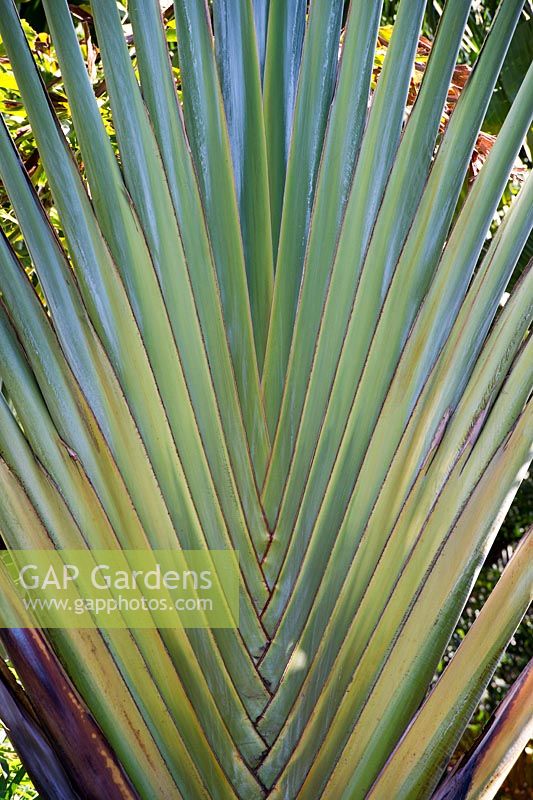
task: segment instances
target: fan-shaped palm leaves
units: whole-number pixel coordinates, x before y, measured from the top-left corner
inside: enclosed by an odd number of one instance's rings
[[[60,241],[40,203],[4,125],[0,131],[0,172],[46,301],[44,306],[6,238],[0,239],[0,484],[0,531],[8,548],[237,549],[241,560],[239,629],[31,630],[32,620],[5,576],[0,597],[4,643],[25,687],[25,694],[0,672],[1,710],[44,797],[211,798],[379,799],[492,797],[517,748],[527,740],[530,674],[525,672],[491,730],[454,777],[436,787],[478,700],[531,599],[533,537],[528,533],[439,683],[427,694],[439,660],[531,457],[532,271],[526,269],[503,308],[500,301],[533,226],[533,181],[528,177],[499,228],[484,248],[498,204],[532,121],[533,67],[517,92],[495,143],[462,205],[458,206],[469,162],[523,4],[505,0],[443,133],[442,116],[471,4],[465,0],[447,0],[414,107],[405,113],[425,6],[424,0],[402,0],[375,91],[371,89],[381,3],[351,0],[344,30],[342,0],[271,0],[175,0],[183,105],[181,109],[156,0],[128,0],[136,61],[132,64],[115,1],[91,0],[119,155],[106,132],[65,0],[44,0],[82,159],[80,172],[42,83],[11,0],[0,0],[0,30],[39,149],[64,235]]]

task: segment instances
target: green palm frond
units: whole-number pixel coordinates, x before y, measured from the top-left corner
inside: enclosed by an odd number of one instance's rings
[[[0,72],[20,94],[51,197],[43,204],[5,121],[0,126],[0,179],[11,208],[0,244],[0,535],[8,550],[237,550],[240,616],[237,628],[38,628],[9,578],[0,570],[0,636],[25,690],[0,663],[0,712],[43,798],[72,798],[356,800],[492,797],[529,736],[529,666],[501,706],[493,726],[451,775],[442,778],[481,695],[530,603],[533,583],[532,534],[527,532],[459,649],[434,686],[433,678],[475,581],[531,461],[533,268],[525,263],[533,229],[533,177],[527,175],[502,220],[500,203],[530,135],[533,112],[533,65],[524,65],[498,121],[496,139],[472,175],[470,168],[482,126],[494,118],[500,75],[516,26],[530,22],[522,0],[503,0],[464,88],[456,67],[472,9],[466,0],[446,0],[434,42],[419,39],[427,10],[424,0],[401,0],[393,29],[380,29],[383,3],[361,1],[175,0],[173,67],[158,0],[94,0],[76,11],[95,40],[105,84],[96,92],[67,0],[43,1],[67,103],[54,104],[12,0],[0,0],[0,36],[8,58]]]

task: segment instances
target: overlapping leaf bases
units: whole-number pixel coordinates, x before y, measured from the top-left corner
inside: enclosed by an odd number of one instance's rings
[[[66,96],[69,139],[46,93],[12,0],[0,0],[0,31],[50,188],[55,216],[49,220],[4,124],[0,131],[0,175],[42,294],[38,296],[5,235],[0,241],[0,531],[9,548],[235,548],[241,557],[240,623],[238,630],[63,630],[2,636],[27,690],[19,717],[31,721],[65,769],[56,797],[103,797],[338,800],[431,798],[492,671],[531,601],[533,537],[527,534],[456,655],[431,693],[426,694],[439,660],[531,457],[532,271],[526,268],[504,306],[500,302],[533,226],[533,181],[528,176],[496,233],[492,222],[532,122],[533,68],[528,69],[501,128],[473,175],[469,171],[496,82],[524,3],[504,0],[471,75],[456,64],[471,5],[464,0],[447,0],[434,43],[420,40],[424,0],[401,0],[394,28],[380,30],[381,2],[230,0],[175,0],[175,21],[181,81],[178,92],[157,0],[129,0],[127,25],[135,63],[125,41],[121,7],[112,0],[94,0],[76,16],[94,22],[112,116],[103,120],[66,1],[44,0]],[[463,797],[492,797],[529,729],[522,701],[531,671],[525,672],[497,722],[451,785],[438,788],[436,797],[452,797],[459,781]],[[14,629],[31,624],[8,583],[2,587],[0,607]],[[92,764],[74,757],[88,750],[96,721],[101,739]],[[39,759],[30,759],[37,784]]]

